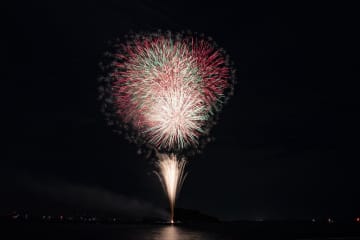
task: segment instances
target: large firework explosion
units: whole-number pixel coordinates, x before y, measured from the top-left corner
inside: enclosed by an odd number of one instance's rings
[[[198,149],[203,146],[201,138],[209,133],[210,128],[215,122],[216,117],[222,106],[233,92],[234,73],[229,63],[227,55],[212,40],[197,35],[173,34],[169,32],[159,33],[130,35],[124,43],[117,42],[113,45],[113,49],[107,55],[110,59],[108,63],[103,65],[105,74],[101,79],[104,84],[100,88],[100,97],[103,101],[103,110],[110,125],[118,126],[128,134],[130,140],[141,145],[146,145],[164,154],[158,154],[157,167],[157,174],[170,201],[171,213],[171,221],[173,221],[175,199],[184,179],[185,160],[179,156],[189,149]]]
[[[216,48],[216,44],[210,40],[203,37],[180,34],[167,33],[130,35],[125,43],[115,43],[113,51],[110,55],[111,59],[105,78],[108,83],[109,95],[103,95],[106,99],[106,104],[108,116],[112,115],[110,122],[120,120],[125,129],[130,128],[135,139],[162,151],[169,152],[180,152],[185,149],[198,146],[200,137],[206,135],[222,105],[232,91],[233,83],[233,72],[229,64],[229,60],[223,50]],[[110,107],[113,112],[109,111]]]

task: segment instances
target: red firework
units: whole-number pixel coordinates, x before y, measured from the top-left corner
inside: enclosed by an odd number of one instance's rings
[[[195,36],[186,36],[179,34],[173,35],[169,33],[164,35],[160,34],[145,34],[131,37],[126,43],[117,45],[113,63],[113,70],[110,75],[113,79],[112,86],[112,93],[115,99],[116,111],[119,117],[124,123],[129,124],[138,131],[144,140],[158,149],[169,151],[181,150],[189,146],[197,145],[200,135],[206,132],[213,117],[220,108],[226,98],[227,90],[232,88],[232,70],[227,62],[227,58],[223,51],[216,48],[213,42],[204,38]]]

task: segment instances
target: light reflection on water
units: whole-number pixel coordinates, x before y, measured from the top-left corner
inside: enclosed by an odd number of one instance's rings
[[[130,225],[123,224],[115,225],[109,225],[71,224],[55,223],[53,224],[33,223],[35,224],[24,224],[21,229],[21,231],[11,231],[11,234],[19,234],[18,236],[12,239],[39,239],[39,233],[41,233],[45,236],[49,236],[49,239],[56,240],[65,240],[91,239],[112,240],[224,240],[229,239],[227,235],[225,236],[223,232],[219,232],[214,228],[212,226],[199,229],[180,225],[144,225],[138,224]],[[0,236],[4,235],[1,228],[1,232]]]
[[[146,240],[213,240],[216,238],[212,238],[208,233],[190,230],[189,230],[175,226],[169,225],[171,226],[166,226],[152,230]]]

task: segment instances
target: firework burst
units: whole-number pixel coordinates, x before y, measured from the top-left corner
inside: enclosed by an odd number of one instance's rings
[[[192,148],[197,149],[205,145],[200,137],[208,134],[211,127],[215,122],[216,115],[233,91],[234,75],[226,54],[218,48],[212,40],[201,37],[168,32],[164,33],[131,35],[125,43],[115,44],[112,52],[108,54],[111,63],[103,65],[106,75],[102,79],[106,86],[100,88],[100,98],[104,100],[102,107],[109,125],[121,126],[121,129],[130,134],[129,140],[149,146],[162,154],[158,154],[155,173],[158,177],[169,200],[171,213],[171,222],[173,222],[175,201],[186,176],[184,172],[186,160],[177,156]]]
[[[222,104],[225,98],[224,91],[232,87],[231,78],[231,69],[227,63],[226,56],[222,51],[215,48],[211,41],[196,37],[184,36],[179,34],[175,35],[169,33],[165,35],[157,34],[148,34],[133,37],[124,44],[117,44],[112,64],[113,68],[110,74],[112,80],[111,87],[117,115],[124,123],[129,125],[137,131],[144,141],[156,148],[165,151],[180,151],[191,146],[197,146],[199,138],[205,131],[211,120]]]

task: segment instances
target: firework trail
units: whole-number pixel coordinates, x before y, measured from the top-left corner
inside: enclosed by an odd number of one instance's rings
[[[174,210],[176,198],[182,186],[187,174],[184,172],[186,161],[183,159],[178,160],[176,155],[172,154],[168,155],[169,154],[158,154],[159,159],[156,163],[157,169],[155,173],[158,177],[161,183],[166,195],[168,196],[170,208],[170,219],[171,223],[174,223]]]
[[[157,174],[169,199],[171,211],[171,217],[173,221],[173,212],[176,196],[179,191],[184,180],[184,170],[186,162],[183,158],[179,158],[173,153],[180,154],[188,149],[201,147],[201,137],[208,134],[211,127],[214,123],[217,114],[230,95],[232,95],[234,75],[227,56],[212,40],[201,37],[168,32],[164,34],[141,34],[129,37],[125,43],[116,43],[113,50],[109,55],[111,59],[103,79],[107,84],[101,91],[101,97],[104,101],[104,110],[110,125],[120,125],[124,131],[132,132],[130,139],[135,142],[145,144],[156,150],[167,154],[158,154],[157,169]]]

